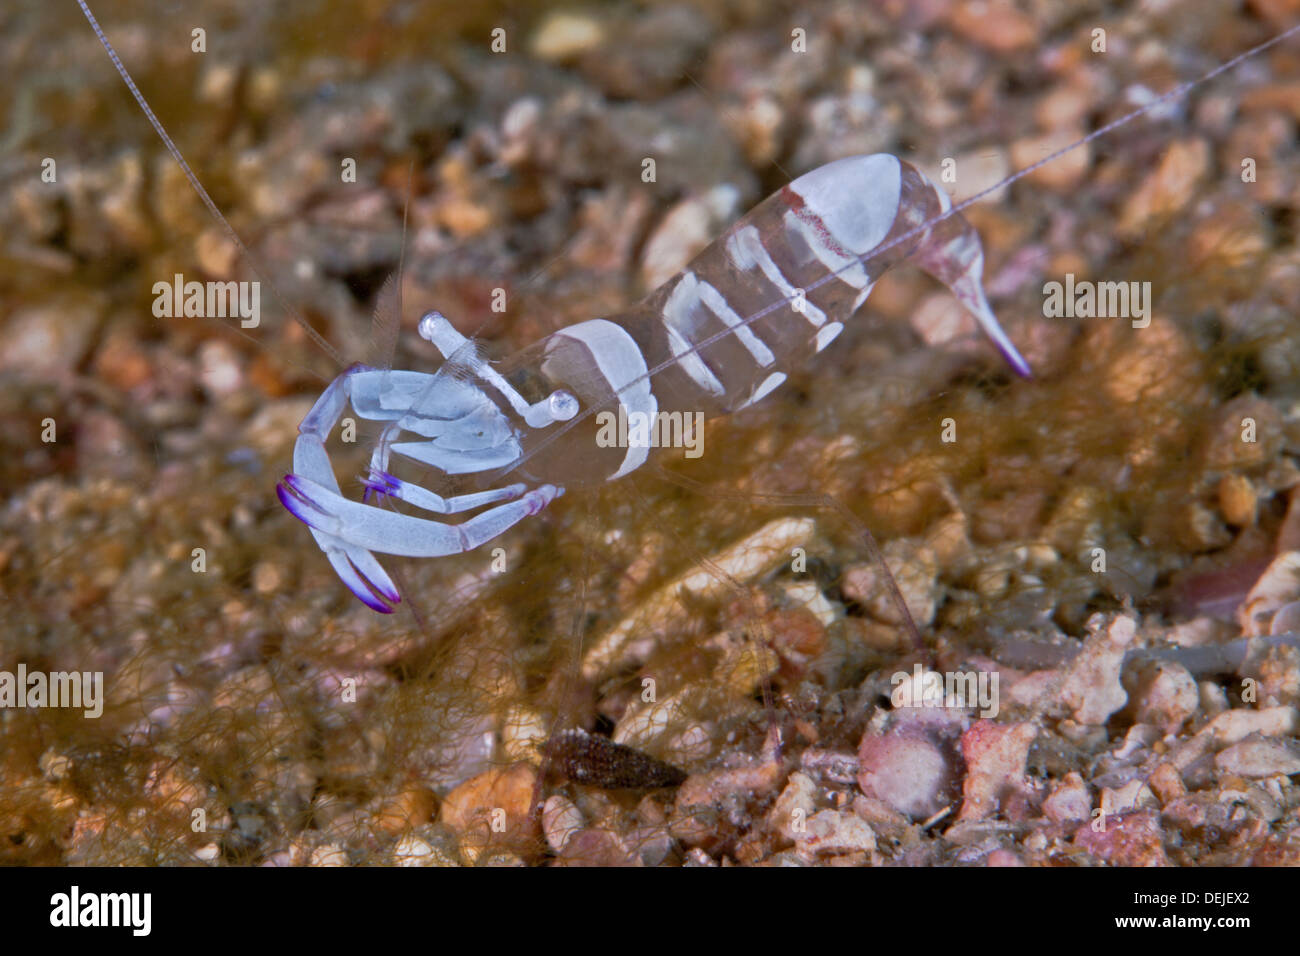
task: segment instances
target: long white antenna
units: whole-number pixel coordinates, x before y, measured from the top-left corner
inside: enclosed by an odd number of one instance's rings
[[[341,355],[300,315],[289,307],[274,285],[257,268],[247,247],[211,198],[140,91],[84,0],[76,0],[122,79],[172,156],[176,161],[210,213],[220,224],[242,255],[245,261],[261,281],[265,282],[278,303],[305,331],[309,338],[341,368],[345,365]]]

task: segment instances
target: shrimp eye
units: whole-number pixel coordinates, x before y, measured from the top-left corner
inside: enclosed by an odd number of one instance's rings
[[[565,390],[557,390],[549,395],[547,400],[552,418],[557,421],[566,421],[572,419],[577,413],[579,409],[579,403],[575,396]]]

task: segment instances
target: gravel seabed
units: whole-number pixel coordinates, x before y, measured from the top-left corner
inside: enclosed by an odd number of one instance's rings
[[[402,326],[393,367],[432,370],[438,354],[414,334],[419,314],[435,306],[500,358],[567,324],[630,306],[763,197],[812,167],[854,153],[892,151],[938,175],[951,158],[960,199],[1299,21],[1293,0],[1181,5],[887,0],[804,4],[794,13],[747,2],[540,10],[371,2],[347,19],[326,10],[265,14],[233,1],[193,4],[183,19],[143,1],[96,11],[142,89],[241,236],[262,276],[262,324],[251,330],[153,314],[155,282],[256,278],[213,223],[121,84],[87,24],[64,7],[5,13],[0,45],[16,84],[0,111],[0,601],[0,677],[18,670],[103,672],[103,711],[0,706],[0,862],[25,864],[1300,865],[1300,265],[1295,226],[1300,196],[1300,60],[1291,41],[972,207],[992,305],[1036,372],[1027,383],[1009,373],[943,289],[906,264],[885,276],[840,340],[752,411],[708,423],[700,459],[671,454],[609,488],[575,490],[479,553],[433,561],[389,560],[411,609],[383,618],[357,603],[274,494],[304,414],[337,368],[282,311],[271,285],[349,362],[373,354],[369,321],[385,277],[397,267],[408,190]],[[1150,320],[1045,316],[1045,282],[1150,282]],[[344,488],[357,492],[372,426],[333,448]],[[914,646],[862,534],[872,530],[926,646]],[[921,707],[933,671],[977,680]]]

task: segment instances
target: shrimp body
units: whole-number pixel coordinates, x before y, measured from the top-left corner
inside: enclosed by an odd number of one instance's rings
[[[1199,86],[1300,32],[1299,23],[1040,159],[954,207],[945,193],[914,166],[887,154],[850,157],[811,170],[765,200],[707,247],[683,270],[628,312],[569,325],[523,350],[496,370],[437,312],[426,313],[418,329],[448,360],[437,372],[389,371],[356,364],[332,380],[299,427],[293,470],[276,488],[283,504],[308,526],[340,577],[365,604],[389,612],[401,597],[374,553],[430,557],[470,551],[539,511],[570,487],[624,477],[648,460],[648,442],[602,440],[599,412],[616,410],[644,421],[679,413],[711,417],[746,408],[778,389],[793,369],[832,343],[886,269],[907,258],[948,286],[1019,375],[1029,375],[1028,366],[997,322],[982,290],[983,253],[977,233],[960,215],[960,209]],[[349,404],[360,418],[385,423],[373,453],[363,501],[343,496],[324,447],[328,434]],[[84,0],[76,1],[134,98],[214,218],[246,258],[247,249],[196,177],[131,77]],[[445,495],[398,478],[387,470],[393,453],[432,467],[446,477]],[[475,514],[457,524],[395,512],[370,503],[371,496],[395,498],[435,515]],[[304,319],[295,315],[306,335],[331,356],[338,355]],[[506,473],[525,480],[492,487]]]
[[[598,412],[617,409],[629,419],[651,423],[664,414],[722,415],[751,406],[779,388],[791,370],[828,346],[868,296],[875,281],[891,265],[909,258],[949,287],[1020,374],[1029,370],[990,310],[981,286],[983,258],[977,233],[951,209],[947,195],[916,168],[888,154],[842,159],[812,170],[765,200],[701,252],[689,265],[630,311],[561,328],[505,362],[505,375],[484,361],[444,317],[433,311],[420,320],[419,334],[437,346],[449,363],[433,374],[353,366],[333,381],[300,426],[292,473],[277,488],[283,504],[310,528],[340,577],[369,607],[388,612],[401,598],[374,553],[432,557],[472,550],[537,512],[572,486],[621,478],[646,463],[651,445],[645,441],[611,442],[603,437]],[[387,423],[373,453],[366,493],[392,497],[434,514],[479,512],[459,524],[402,514],[341,494],[323,444],[348,401],[357,416]],[[447,476],[476,476],[483,482],[471,492],[447,497],[393,476],[387,468],[392,453],[433,467]],[[485,479],[510,471],[529,480],[486,488]],[[421,440],[398,441],[405,431]]]

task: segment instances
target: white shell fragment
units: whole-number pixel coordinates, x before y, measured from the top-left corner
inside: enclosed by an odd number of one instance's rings
[[[1287,605],[1300,599],[1300,551],[1289,551],[1278,555],[1257,581],[1238,611],[1239,622],[1246,636],[1258,636],[1270,633],[1270,626],[1274,615]]]
[[[1127,694],[1120,681],[1124,658],[1136,635],[1136,621],[1128,616],[1115,617],[1107,626],[1098,615],[1088,622],[1090,634],[1081,650],[1071,663],[1060,692],[1061,701],[1073,711],[1074,719],[1083,725],[1100,725],[1127,703]]]
[[[643,660],[652,646],[653,635],[686,618],[681,598],[688,597],[708,599],[723,596],[733,580],[746,584],[788,557],[795,546],[806,546],[814,534],[815,522],[810,518],[784,518],[775,520],[711,558],[708,567],[693,567],[657,590],[637,608],[594,644],[584,657],[581,670],[585,678],[595,680],[611,671]]]

